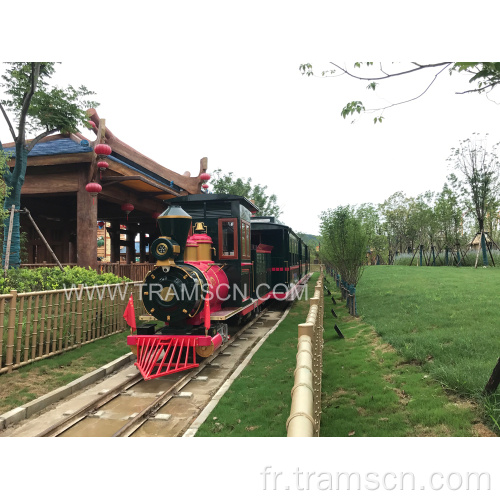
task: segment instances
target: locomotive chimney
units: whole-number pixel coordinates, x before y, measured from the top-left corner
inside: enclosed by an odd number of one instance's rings
[[[172,243],[179,245],[180,249],[178,256],[182,259],[192,219],[190,215],[185,212],[179,205],[172,205],[163,212],[157,219],[161,235],[173,239]]]

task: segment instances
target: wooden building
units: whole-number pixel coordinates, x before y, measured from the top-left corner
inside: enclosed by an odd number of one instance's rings
[[[180,174],[162,166],[118,139],[105,125],[104,120],[99,118],[95,110],[89,110],[89,118],[95,125],[95,139],[91,140],[80,134],[60,134],[47,137],[35,146],[29,154],[26,178],[22,189],[21,208],[28,209],[61,263],[71,263],[86,267],[97,268],[98,221],[103,221],[110,240],[109,262],[120,261],[120,246],[127,246],[126,262],[136,262],[135,239],[140,234],[139,256],[141,262],[149,262],[147,247],[159,234],[155,218],[166,209],[164,201],[179,196],[200,193],[203,182],[199,176],[206,171],[208,161],[204,157],[200,163],[199,173],[192,178],[188,172]],[[54,263],[52,257],[27,218],[21,215],[22,230],[28,235],[28,263]],[[109,167],[102,171],[96,167],[99,159],[93,150],[97,143],[104,143],[111,147],[112,152],[105,159]],[[103,189],[96,197],[86,192],[86,185],[93,181],[101,185]],[[5,144],[4,149],[13,152],[13,144]],[[124,204],[133,204],[133,210],[128,213],[123,209],[131,209]]]

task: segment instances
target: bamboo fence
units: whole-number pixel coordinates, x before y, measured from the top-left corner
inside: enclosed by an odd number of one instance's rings
[[[140,296],[140,281],[117,284],[74,288],[63,290],[56,290],[22,293],[13,290],[8,294],[0,295],[0,374],[6,373],[25,365],[75,348],[122,331],[128,327],[122,315],[132,292],[136,317],[144,312]]]
[[[324,308],[323,273],[321,272],[315,287],[314,296],[310,300],[310,309],[305,323],[298,325],[298,349],[296,367],[294,374],[294,385],[291,392],[292,398],[290,415],[286,424],[288,437],[318,437],[320,429],[321,407],[322,352],[323,348],[323,320]]]

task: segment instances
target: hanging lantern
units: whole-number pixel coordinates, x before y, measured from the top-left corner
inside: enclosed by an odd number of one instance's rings
[[[209,187],[209,185],[207,184],[203,184],[202,187],[204,189],[208,189]]]
[[[93,200],[93,205],[94,203],[94,199],[97,195],[99,193],[102,191],[102,187],[100,184],[93,182],[87,184],[85,188],[88,193],[92,196]]]
[[[100,171],[100,178],[102,181],[102,172],[104,172],[109,166],[109,164],[105,161],[98,161],[97,164],[97,166]]]
[[[112,150],[110,146],[106,144],[98,144],[94,147],[94,151],[97,155],[102,156],[107,156],[111,154]]]
[[[93,129],[97,128],[96,123],[91,120],[88,121],[89,124],[92,128]]]
[[[97,226],[98,224],[99,229],[103,229],[105,225],[104,221],[98,221]]]
[[[135,209],[134,205],[130,203],[126,203],[121,205],[121,210],[125,212],[127,216],[127,222],[128,220],[128,214]]]

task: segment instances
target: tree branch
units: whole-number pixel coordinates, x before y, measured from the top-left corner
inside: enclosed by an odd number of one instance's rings
[[[31,63],[31,86],[28,92],[24,97],[22,108],[20,113],[19,128],[19,135],[17,139],[23,141],[25,140],[25,126],[26,118],[32,98],[35,92],[38,81],[40,70],[41,63],[37,62],[38,63]]]
[[[33,148],[40,140],[49,135],[53,133],[58,131],[60,129],[55,128],[55,129],[45,131],[32,140],[27,147],[27,151],[30,152]]]
[[[445,62],[433,64],[423,65],[417,65],[417,68],[416,68],[398,73],[390,74],[385,73],[381,68],[381,71],[387,76],[379,77],[375,77],[369,78],[357,76],[348,72],[348,71],[334,63],[332,62],[329,63],[339,69],[345,74],[359,80],[373,81],[387,79],[392,77],[404,75],[408,74],[425,69],[434,67],[445,66],[444,69],[453,63],[449,62]],[[417,64],[416,62],[411,64]]]
[[[461,95],[469,93],[479,93],[489,88],[493,88],[494,87],[500,83],[499,81],[492,83],[481,88],[473,89],[461,92],[456,92],[456,94]]]
[[[11,123],[2,104],[0,102],[0,108],[5,119],[7,123],[10,130],[12,136],[14,140],[15,143],[16,141],[16,137],[15,132]]]
[[[444,66],[438,73],[437,72],[433,79],[425,90],[419,95],[415,97],[408,100],[395,103],[385,107],[375,109],[371,109],[367,111],[379,111],[387,109],[391,107],[410,102],[418,99],[426,93],[433,84],[442,71],[444,71],[447,67],[448,66]],[[452,63],[448,63],[448,65],[450,64]]]

